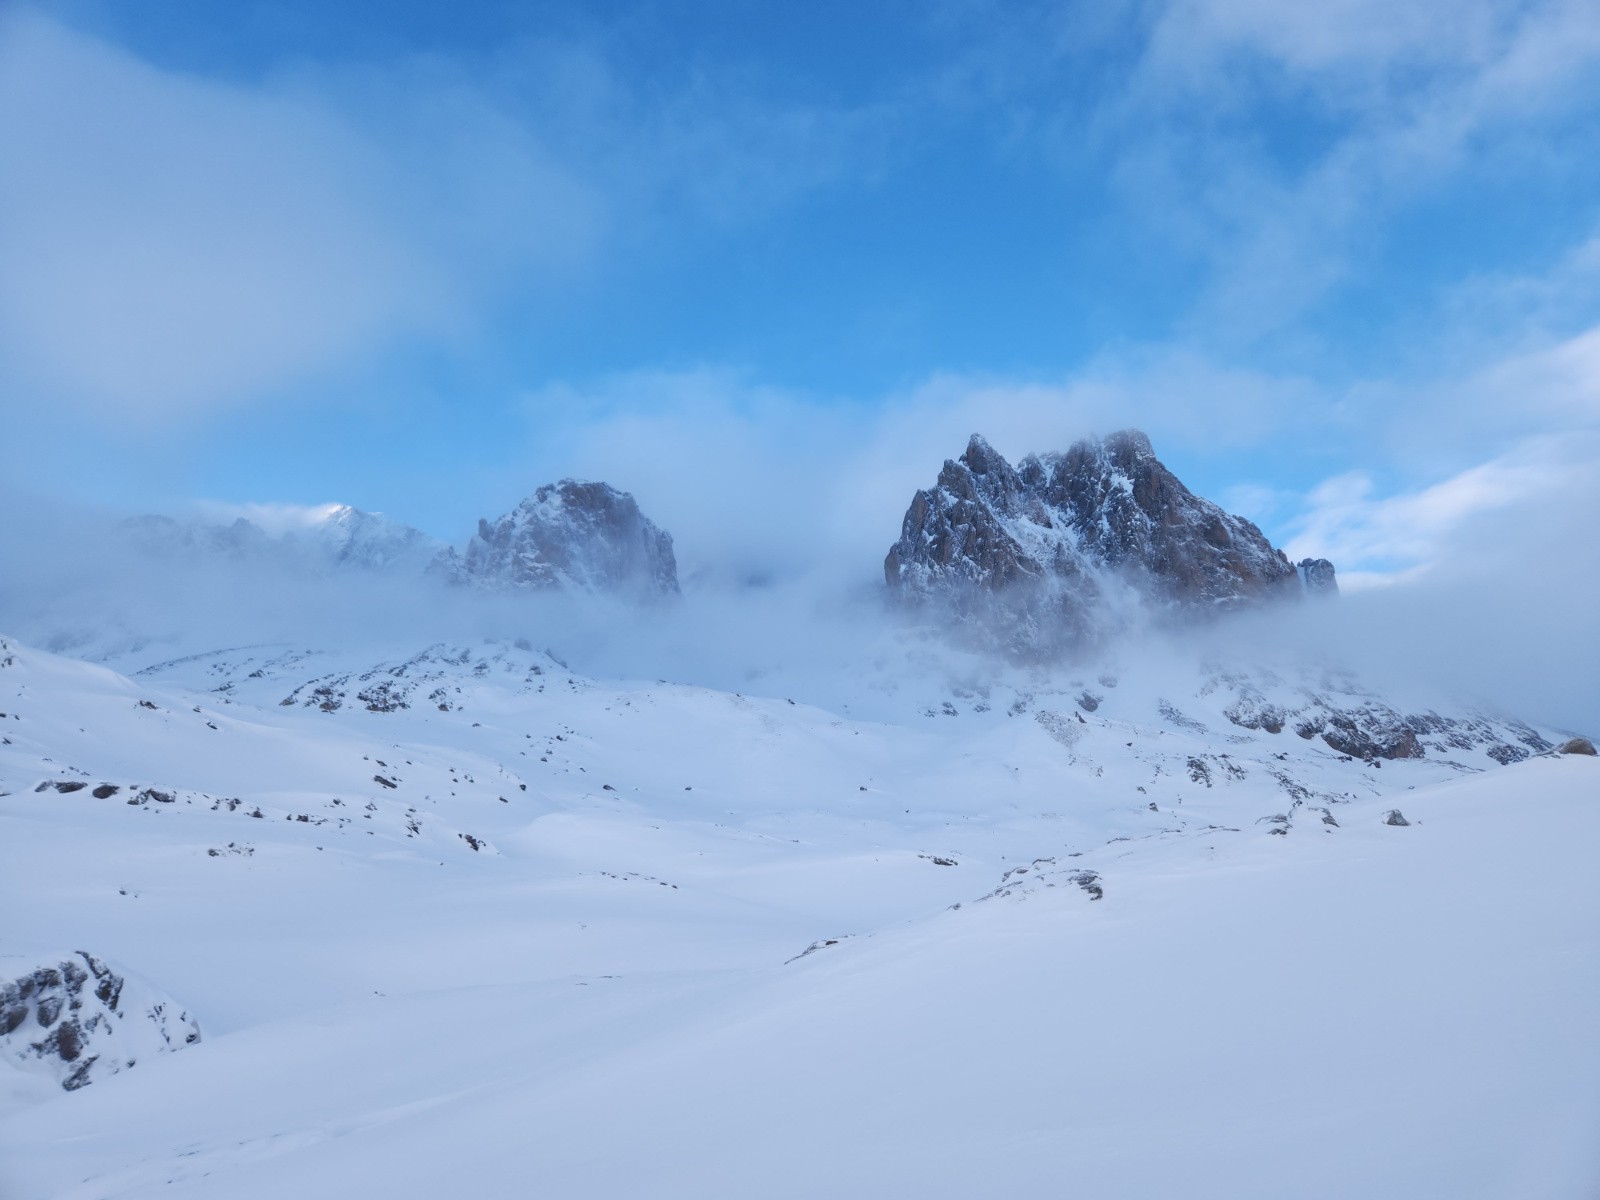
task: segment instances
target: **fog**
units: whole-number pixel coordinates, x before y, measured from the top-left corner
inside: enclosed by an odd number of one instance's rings
[[[889,602],[877,558],[762,580],[740,571],[736,553],[685,579],[683,595],[647,605],[567,593],[493,594],[444,584],[412,567],[385,572],[319,569],[289,555],[154,554],[136,544],[116,514],[0,494],[0,632],[50,650],[98,660],[126,673],[162,661],[221,648],[270,643],[346,651],[377,664],[434,643],[491,638],[528,641],[591,677],[667,681],[796,699],[860,717],[901,718],[947,696],[994,688],[1066,690],[1105,670],[1179,688],[1198,664],[1349,670],[1398,707],[1482,706],[1558,729],[1600,732],[1600,663],[1591,614],[1598,572],[1591,525],[1600,499],[1592,485],[1502,509],[1469,524],[1426,571],[1330,600],[1287,603],[1180,628],[1147,619],[1077,658],[1032,663],[987,652],[932,612],[906,613]],[[885,548],[898,531],[882,530]]]

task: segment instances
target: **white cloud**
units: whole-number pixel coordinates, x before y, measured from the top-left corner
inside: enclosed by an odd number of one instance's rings
[[[1539,349],[1518,354],[1485,370],[1471,386],[1485,408],[1497,402],[1512,409],[1520,419],[1590,426],[1600,421],[1600,325]]]
[[[1318,4],[1286,4],[1270,0],[1175,0],[1162,11],[1152,40],[1154,52],[1164,60],[1201,60],[1230,51],[1247,50],[1299,71],[1386,67],[1399,62],[1482,62],[1509,25],[1506,6],[1491,0],[1469,0],[1446,7],[1412,0],[1326,0]]]
[[[158,68],[22,7],[0,17],[0,376],[6,395],[125,421],[165,420],[293,393],[293,386],[359,364],[401,344],[467,341],[511,298],[563,296],[611,255],[648,253],[677,239],[687,223],[743,222],[840,180],[868,177],[894,156],[895,106],[824,106],[764,101],[742,73],[717,66],[646,79],[629,76],[597,41],[521,42],[469,62],[420,57],[369,63],[288,62],[245,84]]]
[[[1576,497],[1592,491],[1600,475],[1600,439],[1588,435],[1530,438],[1510,452],[1422,488],[1379,497],[1369,472],[1354,471],[1324,481],[1307,496],[1305,514],[1295,522],[1299,530],[1285,548],[1291,558],[1326,557],[1341,568],[1340,581],[1352,589],[1413,581],[1435,571],[1478,567],[1504,559],[1504,547],[1484,546],[1476,535],[1491,519],[1502,520],[1520,513],[1531,528],[1557,526]]]
[[[1145,51],[1120,97],[1106,101],[1095,115],[1123,201],[1173,246],[1209,264],[1211,279],[1189,325],[1217,343],[1242,345],[1286,328],[1347,282],[1385,266],[1381,237],[1392,217],[1492,165],[1507,180],[1542,168],[1540,146],[1554,143],[1553,161],[1579,153],[1596,101],[1591,82],[1600,56],[1600,9],[1591,3],[1543,0],[1511,7],[1493,0],[1441,5],[1411,0],[1334,0],[1317,4],[1287,4],[1266,0],[1177,0],[1153,9]]]
[[[592,207],[581,184],[552,164],[534,143],[467,95],[437,91],[389,106],[386,124],[362,123],[324,97],[286,81],[240,87],[162,70],[22,9],[0,21],[0,289],[0,370],[12,399],[28,397],[126,421],[182,416],[255,398],[415,335],[449,336],[472,319],[484,292],[505,269],[537,276],[580,257],[594,234]]]

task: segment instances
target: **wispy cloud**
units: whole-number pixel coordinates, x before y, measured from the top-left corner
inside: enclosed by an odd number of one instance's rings
[[[404,337],[448,331],[466,316],[484,259],[467,254],[449,226],[472,226],[482,207],[461,162],[417,163],[396,143],[313,96],[282,86],[241,87],[161,70],[20,8],[0,20],[0,157],[8,164],[0,204],[0,341],[8,392],[128,421],[184,415],[256,397]],[[529,271],[568,258],[590,233],[582,186],[508,137],[488,145],[480,127],[456,119],[445,144],[472,147],[475,163],[525,203],[538,236],[512,243],[511,255]]]
[[[1480,531],[1520,515],[1530,529],[1569,526],[1576,498],[1591,493],[1600,474],[1600,439],[1588,435],[1530,439],[1510,452],[1422,488],[1380,496],[1369,472],[1355,471],[1326,480],[1309,494],[1305,514],[1295,523],[1299,530],[1287,546],[1290,557],[1326,557],[1352,568],[1340,576],[1361,587],[1392,584],[1442,570],[1481,569],[1504,560],[1507,548],[1485,541]]]
[[[1494,163],[1506,179],[1549,167],[1537,146],[1564,144],[1554,161],[1570,160],[1594,115],[1593,69],[1600,60],[1600,13],[1590,4],[1554,0],[1511,6],[1486,0],[1451,6],[1354,0],[1304,6],[1253,0],[1177,0],[1149,9],[1145,49],[1120,92],[1095,112],[1124,200],[1175,246],[1208,260],[1210,278],[1189,323],[1215,341],[1244,345],[1286,327],[1394,253],[1381,245],[1390,221],[1451,186],[1465,185]]]
[[[0,17],[0,335],[0,379],[8,395],[123,422],[162,422],[271,399],[397,348],[470,341],[515,301],[573,291],[618,255],[636,256],[681,239],[685,224],[745,222],[890,156],[892,113],[879,106],[823,106],[765,101],[733,72],[709,70],[642,81],[583,40],[516,43],[479,62],[412,57],[372,63],[296,61],[244,82],[167,70],[21,6]]]

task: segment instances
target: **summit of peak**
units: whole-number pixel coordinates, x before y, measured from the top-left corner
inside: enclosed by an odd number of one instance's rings
[[[1107,450],[1113,454],[1127,454],[1139,457],[1155,458],[1152,442],[1148,435],[1139,429],[1129,428],[1109,433],[1103,440],[1103,444]]]
[[[497,589],[542,590],[569,587],[592,591],[668,595],[679,591],[671,537],[644,516],[633,496],[604,482],[567,479],[541,486],[498,520],[483,519],[463,554],[447,550],[436,559],[435,569],[452,581]]]
[[[1316,588],[1332,578],[1332,564],[1299,572],[1255,525],[1190,492],[1157,458],[1148,435],[1134,428],[1077,441],[1065,454],[1029,455],[1016,469],[975,433],[959,463],[947,463],[935,487],[917,493],[905,517],[900,538],[884,561],[888,587],[907,599],[952,601],[963,617],[990,624],[999,616],[1011,628],[1005,636],[1027,652],[1076,645],[1136,620],[1137,610],[1172,617],[1225,611]]]

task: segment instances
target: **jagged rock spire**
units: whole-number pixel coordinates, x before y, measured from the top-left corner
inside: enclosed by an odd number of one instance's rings
[[[976,433],[959,460],[946,461],[934,487],[916,493],[884,565],[887,586],[904,599],[948,601],[963,619],[987,619],[1011,626],[1005,640],[1034,647],[1076,643],[1109,624],[1126,623],[1128,599],[1157,615],[1213,613],[1305,591],[1334,592],[1332,565],[1322,560],[1298,571],[1255,525],[1190,492],[1157,458],[1146,434],[1126,429],[1101,439],[1084,439],[1062,454],[1030,455],[1014,468]]]

